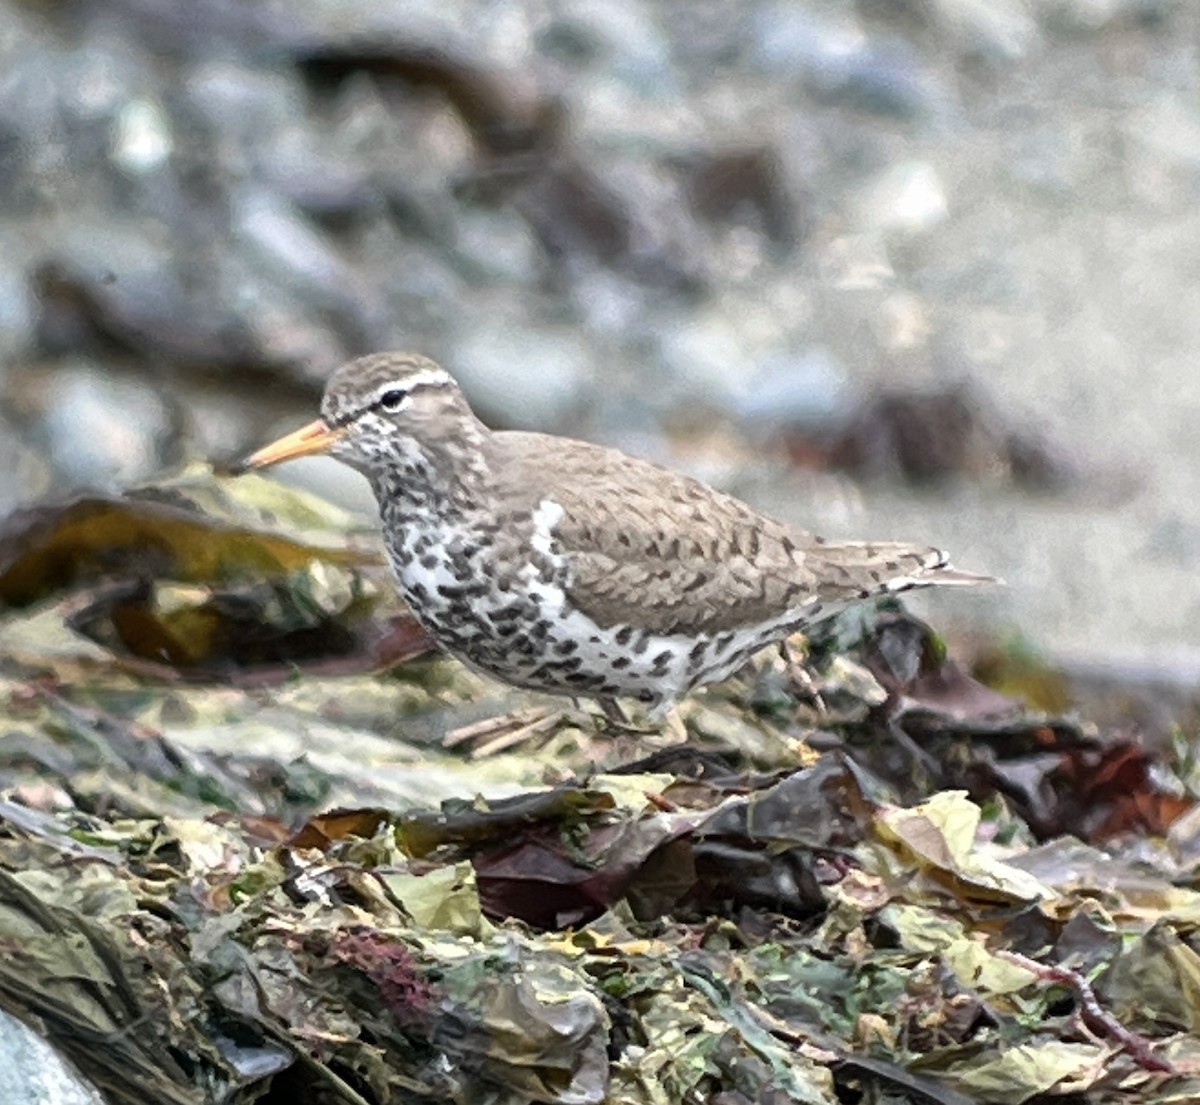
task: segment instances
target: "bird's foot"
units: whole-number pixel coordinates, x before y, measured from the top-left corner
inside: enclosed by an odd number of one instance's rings
[[[806,640],[801,633],[780,641],[780,650],[787,669],[787,675],[793,692],[800,698],[810,703],[819,715],[828,714],[828,709],[815,680],[807,665],[808,653]]]
[[[617,699],[610,697],[602,697],[596,700],[605,718],[612,726],[627,731],[633,729],[633,724]],[[577,700],[576,705],[580,705]]]

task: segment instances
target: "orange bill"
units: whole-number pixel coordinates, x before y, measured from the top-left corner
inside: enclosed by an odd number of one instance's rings
[[[237,467],[238,472],[268,467],[284,461],[310,455],[326,453],[341,435],[340,431],[329,427],[323,420],[318,419],[260,449],[242,461]]]

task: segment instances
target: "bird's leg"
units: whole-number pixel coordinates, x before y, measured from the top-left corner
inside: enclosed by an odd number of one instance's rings
[[[687,732],[673,699],[666,699],[659,702],[649,712],[646,726],[634,724],[616,699],[611,697],[599,697],[597,701],[605,717],[616,732],[637,736],[655,736],[661,734],[671,737],[671,743],[680,743],[687,739]]]
[[[793,644],[794,636],[779,641],[781,655],[787,668],[788,678],[799,695],[813,703],[816,710],[821,714],[827,713],[827,707],[806,665],[807,655],[807,644],[802,651]]]
[[[616,732],[637,735],[644,735],[657,732],[657,727],[653,722],[652,717],[650,727],[644,727],[634,722],[629,716],[615,697],[598,697],[596,700],[609,724]]]
[[[631,724],[627,715],[616,698],[610,697],[598,697],[597,702],[606,719],[615,726],[624,729],[629,729]]]

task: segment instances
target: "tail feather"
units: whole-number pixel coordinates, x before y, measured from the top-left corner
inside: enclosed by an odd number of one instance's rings
[[[933,570],[923,577],[916,580],[917,585],[950,586],[969,586],[987,584],[1004,585],[1004,579],[986,574],[967,571],[957,569],[948,563]]]
[[[1003,584],[1002,580],[991,575],[961,570],[950,564],[948,555],[944,550],[928,549],[920,569],[912,574],[898,575],[884,581],[884,590],[889,593],[895,593],[911,589],[932,586],[971,586],[987,584]]]

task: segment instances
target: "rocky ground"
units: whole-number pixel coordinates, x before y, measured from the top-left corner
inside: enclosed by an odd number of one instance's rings
[[[1195,253],[1200,156],[1196,10],[1168,0],[933,0],[929,3],[512,3],[239,5],[207,0],[178,9],[125,0],[105,5],[0,6],[0,396],[0,452],[16,477],[0,489],[0,510],[55,489],[146,481],[183,458],[230,456],[310,412],[322,377],[342,358],[383,347],[419,347],[451,364],[488,418],[613,441],[699,472],[795,520],[842,536],[930,537],[1009,580],[1006,591],[937,614],[1014,631],[1054,654],[1194,668],[1200,511]],[[888,411],[849,452],[828,447],[883,388],[962,398],[902,424],[899,437],[936,458],[906,466],[886,449]],[[361,507],[365,499],[353,476],[320,466],[294,476]]]

